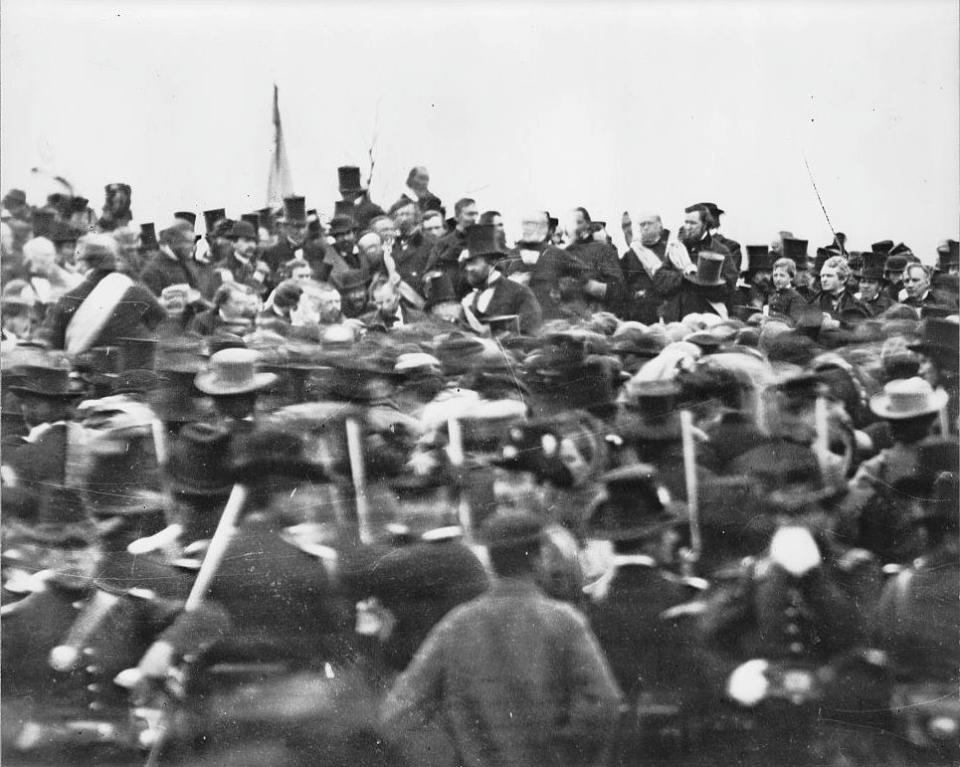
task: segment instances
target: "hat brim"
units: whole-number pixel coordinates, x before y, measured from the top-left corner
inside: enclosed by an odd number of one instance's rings
[[[85,392],[81,389],[77,389],[65,392],[47,392],[34,389],[27,386],[12,386],[9,390],[13,393],[20,396],[28,396],[36,398],[49,399],[75,399],[84,397]]]
[[[890,406],[890,399],[888,395],[883,393],[873,396],[870,401],[870,410],[877,416],[886,420],[903,420],[938,413],[947,403],[949,395],[944,389],[934,390],[925,407],[918,410],[905,412],[892,410]]]
[[[669,529],[681,526],[688,522],[686,504],[674,501],[666,505],[661,513],[645,523],[625,528],[608,528],[588,520],[586,533],[588,537],[598,540],[621,541],[645,539],[662,533]],[[597,503],[590,515],[590,520],[608,505],[612,503],[608,498]]]
[[[720,277],[714,281],[702,281],[697,274],[685,274],[684,279],[699,286],[706,287],[717,287],[725,284],[724,278]]]
[[[278,381],[278,375],[267,372],[261,373],[255,373],[251,380],[243,383],[226,384],[218,380],[214,371],[197,374],[194,384],[197,389],[203,393],[212,396],[225,396],[255,392],[270,387]]]

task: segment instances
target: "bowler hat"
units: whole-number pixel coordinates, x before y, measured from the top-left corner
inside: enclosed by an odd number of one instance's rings
[[[331,220],[329,224],[329,234],[333,236],[347,233],[357,231],[358,226],[353,218],[347,215],[335,215]]]
[[[11,188],[9,192],[5,195],[0,203],[5,209],[12,211],[16,208],[26,205],[27,200],[26,193],[22,190],[14,188]]]
[[[697,271],[692,274],[685,274],[684,278],[691,282],[700,286],[718,286],[724,284],[724,279],[721,273],[725,258],[722,254],[705,251],[699,254],[697,262]]]
[[[474,224],[466,229],[466,249],[459,259],[463,261],[478,257],[501,256],[508,254],[502,249],[496,228],[493,224]]]
[[[528,545],[537,545],[541,542],[545,526],[543,521],[532,513],[523,511],[513,511],[509,512],[498,512],[487,518],[481,526],[477,541],[489,548],[513,548]]]
[[[70,377],[70,371],[61,367],[34,365],[30,364],[18,368],[17,373],[20,384],[9,388],[16,395],[48,399],[73,399],[83,395],[83,391],[75,380]]]
[[[227,496],[233,483],[229,469],[230,447],[230,432],[222,427],[205,423],[193,423],[185,425],[171,445],[165,468],[165,472],[172,491],[187,494],[205,496]]]
[[[256,364],[259,358],[259,353],[249,349],[230,348],[219,351],[211,356],[208,371],[197,374],[194,385],[202,392],[214,396],[223,396],[255,392],[273,385],[278,380],[274,373],[256,373]]]
[[[890,250],[895,246],[892,240],[883,240],[871,244],[871,251],[875,253],[889,254]]]
[[[306,223],[307,217],[306,218],[305,198],[301,196],[292,196],[283,198],[283,212],[282,221],[285,223],[302,224]]]
[[[655,468],[646,464],[633,464],[606,473],[600,478],[606,487],[606,495],[596,502],[590,512],[587,523],[588,537],[616,541],[640,540],[657,535],[669,528],[682,523],[681,506],[672,501],[666,488],[657,482]]]
[[[364,190],[361,182],[360,169],[356,166],[342,166],[338,168],[338,187],[341,192],[358,192]]]
[[[936,413],[942,409],[948,400],[948,393],[941,389],[934,390],[927,381],[918,377],[906,379],[897,379],[889,382],[885,385],[882,393],[873,396],[870,400],[870,409],[875,415],[888,420],[902,420]]]
[[[147,250],[156,250],[159,246],[156,233],[155,224],[151,222],[140,225],[140,244],[142,249]]]
[[[221,208],[204,211],[203,214],[206,231],[209,235],[216,227],[217,223],[227,218],[225,209]]]
[[[885,261],[884,269],[886,273],[901,273],[907,268],[908,260],[904,255],[888,255]]]
[[[228,239],[233,240],[243,239],[258,240],[258,233],[256,227],[247,221],[240,221],[233,223],[229,231],[226,235]]]

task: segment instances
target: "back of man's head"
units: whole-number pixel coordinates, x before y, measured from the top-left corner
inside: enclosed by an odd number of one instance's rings
[[[496,513],[486,520],[480,529],[480,540],[487,546],[490,562],[496,575],[502,577],[511,577],[535,574],[541,549],[544,527],[542,519],[528,512]]]

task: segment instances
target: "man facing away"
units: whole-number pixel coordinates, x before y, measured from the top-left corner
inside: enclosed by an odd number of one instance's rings
[[[456,763],[468,765],[581,765],[594,763],[611,737],[620,710],[621,694],[585,617],[572,606],[547,598],[535,583],[536,562],[540,554],[543,524],[537,517],[525,512],[495,514],[481,529],[497,581],[488,592],[451,612],[434,628],[384,701],[381,713],[387,726],[407,734],[421,726],[441,722],[456,754]]]

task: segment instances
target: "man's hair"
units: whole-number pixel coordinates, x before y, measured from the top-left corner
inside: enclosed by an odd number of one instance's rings
[[[585,207],[579,206],[574,209],[575,211],[580,213],[583,217],[586,223],[592,223],[592,219],[589,213]]]
[[[712,229],[717,227],[718,223],[711,213],[709,208],[703,205],[697,205],[693,207],[691,212],[699,212],[701,222],[706,229]]]
[[[846,282],[849,278],[851,274],[851,270],[845,258],[841,256],[832,256],[825,261],[821,268],[832,268],[836,270],[838,278],[842,282]]]
[[[387,215],[379,215],[370,220],[368,227],[369,230],[372,231],[375,224],[384,221],[390,221],[391,225],[395,225],[391,217]]]
[[[400,210],[413,205],[415,217],[419,218],[419,208],[416,202],[407,198],[401,198],[391,206],[388,211],[388,216],[392,217]]]
[[[253,289],[245,284],[233,282],[226,282],[217,289],[213,297],[213,301],[214,307],[218,309],[224,305],[233,295],[238,293],[246,295],[254,295]]]
[[[493,210],[483,212],[479,218],[479,224],[493,224],[496,217],[502,217],[502,215],[499,211]]]
[[[407,182],[408,186],[410,183],[421,169],[426,170],[425,166],[414,166],[409,172],[407,178]]]
[[[538,539],[514,545],[495,546],[488,548],[489,560],[495,574],[501,577],[507,577],[535,573],[537,565],[537,560],[541,550],[541,543]]]
[[[471,205],[475,205],[476,201],[471,198],[461,198],[455,203],[454,212],[456,217],[459,217],[463,209]]]
[[[283,268],[283,279],[288,279],[292,278],[293,272],[296,268],[301,268],[305,266],[311,269],[311,274],[313,274],[313,269],[310,264],[305,259],[295,258],[284,263]]]
[[[904,275],[909,274],[913,270],[921,270],[929,282],[930,276],[930,272],[927,266],[923,264],[919,263],[908,263],[904,270]]]
[[[773,270],[781,269],[786,271],[792,279],[796,276],[796,264],[794,260],[789,258],[778,258],[773,265]]]
[[[434,210],[429,210],[424,212],[422,216],[422,222],[426,222],[428,219],[435,218],[440,218],[443,222],[443,215],[440,211]]]

